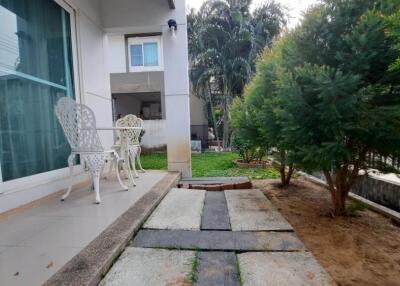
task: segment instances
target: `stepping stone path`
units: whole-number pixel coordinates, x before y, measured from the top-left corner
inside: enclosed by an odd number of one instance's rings
[[[271,285],[337,285],[319,264],[296,235],[291,226],[264,195],[261,191],[255,189],[245,190],[229,190],[222,192],[206,192],[202,190],[172,189],[156,209],[103,280],[100,285],[141,285],[145,286],[200,285],[258,286]]]

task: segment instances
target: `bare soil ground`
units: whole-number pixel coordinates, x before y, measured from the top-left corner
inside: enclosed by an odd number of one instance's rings
[[[292,225],[298,235],[320,263],[330,274],[339,285],[368,285],[391,286],[400,285],[400,227],[393,224],[389,219],[369,210],[360,211],[357,216],[347,217],[337,217],[333,218],[329,215],[331,207],[330,195],[327,189],[302,179],[296,179],[288,189],[279,189],[277,180],[263,180],[253,181],[254,187],[262,190]]]

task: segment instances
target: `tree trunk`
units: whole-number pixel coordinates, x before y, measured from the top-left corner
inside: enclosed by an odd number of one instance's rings
[[[286,187],[289,186],[294,169],[294,166],[291,162],[288,167],[288,171],[286,174],[287,158],[287,154],[285,150],[281,150],[280,153],[280,171],[281,183],[282,187]]]
[[[229,100],[228,87],[226,81],[226,79],[225,79],[223,85],[224,83],[223,98],[223,145],[224,149],[227,148],[228,148],[229,140],[229,105],[228,98]]]
[[[284,187],[286,187],[290,185],[290,182],[294,171],[294,167],[293,163],[290,163],[288,167],[289,169],[287,174],[286,175],[286,179],[284,183]]]
[[[212,101],[211,92],[211,88],[209,84],[208,87],[208,99],[210,106],[210,110],[211,112],[214,129],[215,135],[217,142],[218,146],[218,150],[222,149],[221,148],[221,146],[219,138],[219,133],[216,120],[214,109]]]
[[[228,148],[229,140],[229,114],[228,116],[229,109],[229,105],[227,101],[227,96],[224,97],[223,108],[223,146],[224,148]]]
[[[346,200],[354,181],[355,170],[353,170],[350,175],[347,165],[335,170],[336,177],[334,181],[330,171],[324,169],[324,174],[326,178],[329,188],[333,205],[333,215],[337,216],[341,216],[346,214]],[[350,177],[350,179],[346,179]]]

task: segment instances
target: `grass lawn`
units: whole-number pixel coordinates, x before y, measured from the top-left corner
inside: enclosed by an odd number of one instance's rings
[[[252,169],[245,169],[236,167],[232,161],[239,158],[236,153],[204,153],[198,154],[194,153],[192,156],[192,167],[193,177],[227,177],[246,176],[252,179],[262,179],[279,178],[279,171],[275,168],[271,167],[263,169],[256,168]],[[167,169],[167,157],[165,153],[155,153],[151,154],[143,154],[141,159],[143,168],[146,169],[159,169],[163,170]]]

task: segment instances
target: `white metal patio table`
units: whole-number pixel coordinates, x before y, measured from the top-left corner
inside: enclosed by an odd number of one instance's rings
[[[127,136],[120,136],[121,143],[120,141],[121,149],[120,156],[124,161],[123,168],[126,174],[127,174],[132,186],[136,186],[133,176],[130,170],[129,161],[129,147],[128,149],[129,142],[127,142]],[[124,131],[135,130],[143,130],[143,128],[141,127],[96,127],[96,130],[101,131],[111,131],[115,132],[118,131],[123,134]]]

